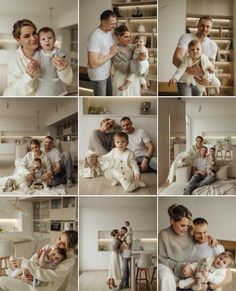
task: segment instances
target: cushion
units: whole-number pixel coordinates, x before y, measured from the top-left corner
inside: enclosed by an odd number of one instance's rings
[[[228,177],[232,178],[236,178],[236,160],[232,160],[234,161],[230,162],[229,166]]]
[[[220,167],[218,171],[216,173],[216,180],[224,181],[228,180],[228,170],[229,166],[227,165]]]

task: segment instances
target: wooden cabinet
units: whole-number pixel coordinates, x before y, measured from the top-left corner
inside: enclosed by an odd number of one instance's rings
[[[117,16],[118,21],[118,25],[125,24],[129,29],[133,37],[138,34],[138,28],[141,24],[145,31],[141,33],[147,37],[147,41],[146,46],[149,52],[149,64],[150,62],[149,72],[146,78],[149,90],[145,95],[149,96],[153,95],[156,96],[157,92],[157,1],[125,1],[113,0],[112,3],[113,9]],[[143,16],[136,16],[141,15]]]
[[[209,36],[213,40],[214,40],[218,47],[217,57],[216,59],[215,66],[216,76],[221,80],[220,95],[223,96],[234,96],[233,71],[233,24],[232,17],[228,16],[213,16],[212,18],[213,22],[213,26]],[[191,14],[187,14],[186,28],[195,33],[198,31],[196,26],[199,19],[202,15]],[[214,87],[208,86],[207,91],[208,95],[215,95]]]

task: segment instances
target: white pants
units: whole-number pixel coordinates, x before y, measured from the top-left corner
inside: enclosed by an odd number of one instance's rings
[[[22,291],[35,291],[37,290],[33,288],[33,286],[28,283],[26,283],[19,279],[11,278],[7,277],[3,276],[5,277],[0,277],[0,291],[17,291],[15,290]]]
[[[187,155],[187,153],[186,152],[182,152],[180,153],[179,153],[171,165],[168,176],[167,181],[168,179],[169,183],[173,183],[176,173],[176,169],[182,167],[186,165],[191,164],[190,159]],[[183,161],[184,158],[184,163]]]
[[[158,290],[161,291],[176,291],[176,287],[175,278],[173,273],[171,269],[170,269],[166,266],[162,264],[158,264],[158,283],[159,287]]]

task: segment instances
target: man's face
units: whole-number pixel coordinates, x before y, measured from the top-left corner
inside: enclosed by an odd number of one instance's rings
[[[122,129],[125,133],[129,133],[132,132],[133,127],[132,126],[132,122],[128,120],[124,119],[126,120],[121,121],[120,126],[121,124]]]
[[[46,150],[51,150],[53,146],[53,141],[51,139],[47,138],[45,138],[44,141],[44,145]]]
[[[126,231],[122,229],[120,229],[120,232],[121,236],[125,235]]]
[[[116,17],[109,17],[109,19],[105,20],[102,21],[102,25],[103,29],[107,32],[109,31],[113,31],[115,29],[117,21]]]
[[[202,225],[197,225],[195,226],[194,224],[193,231],[193,235],[194,239],[197,244],[202,244],[208,241],[208,225],[206,224],[200,224]]]
[[[198,24],[197,26],[198,30],[198,35],[201,36],[205,37],[210,33],[212,26],[212,22],[210,20],[202,19]]]
[[[204,158],[205,158],[207,153],[207,150],[204,146],[201,150],[201,157]]]

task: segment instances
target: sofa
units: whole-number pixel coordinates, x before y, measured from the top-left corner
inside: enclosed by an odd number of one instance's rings
[[[195,195],[236,195],[236,160],[231,161],[217,161],[218,170],[216,174],[216,178],[215,182],[209,185],[199,188],[195,189],[192,194]],[[159,194],[163,195],[182,195],[186,186],[191,178],[191,166],[184,166],[176,170],[176,180],[166,188]]]

